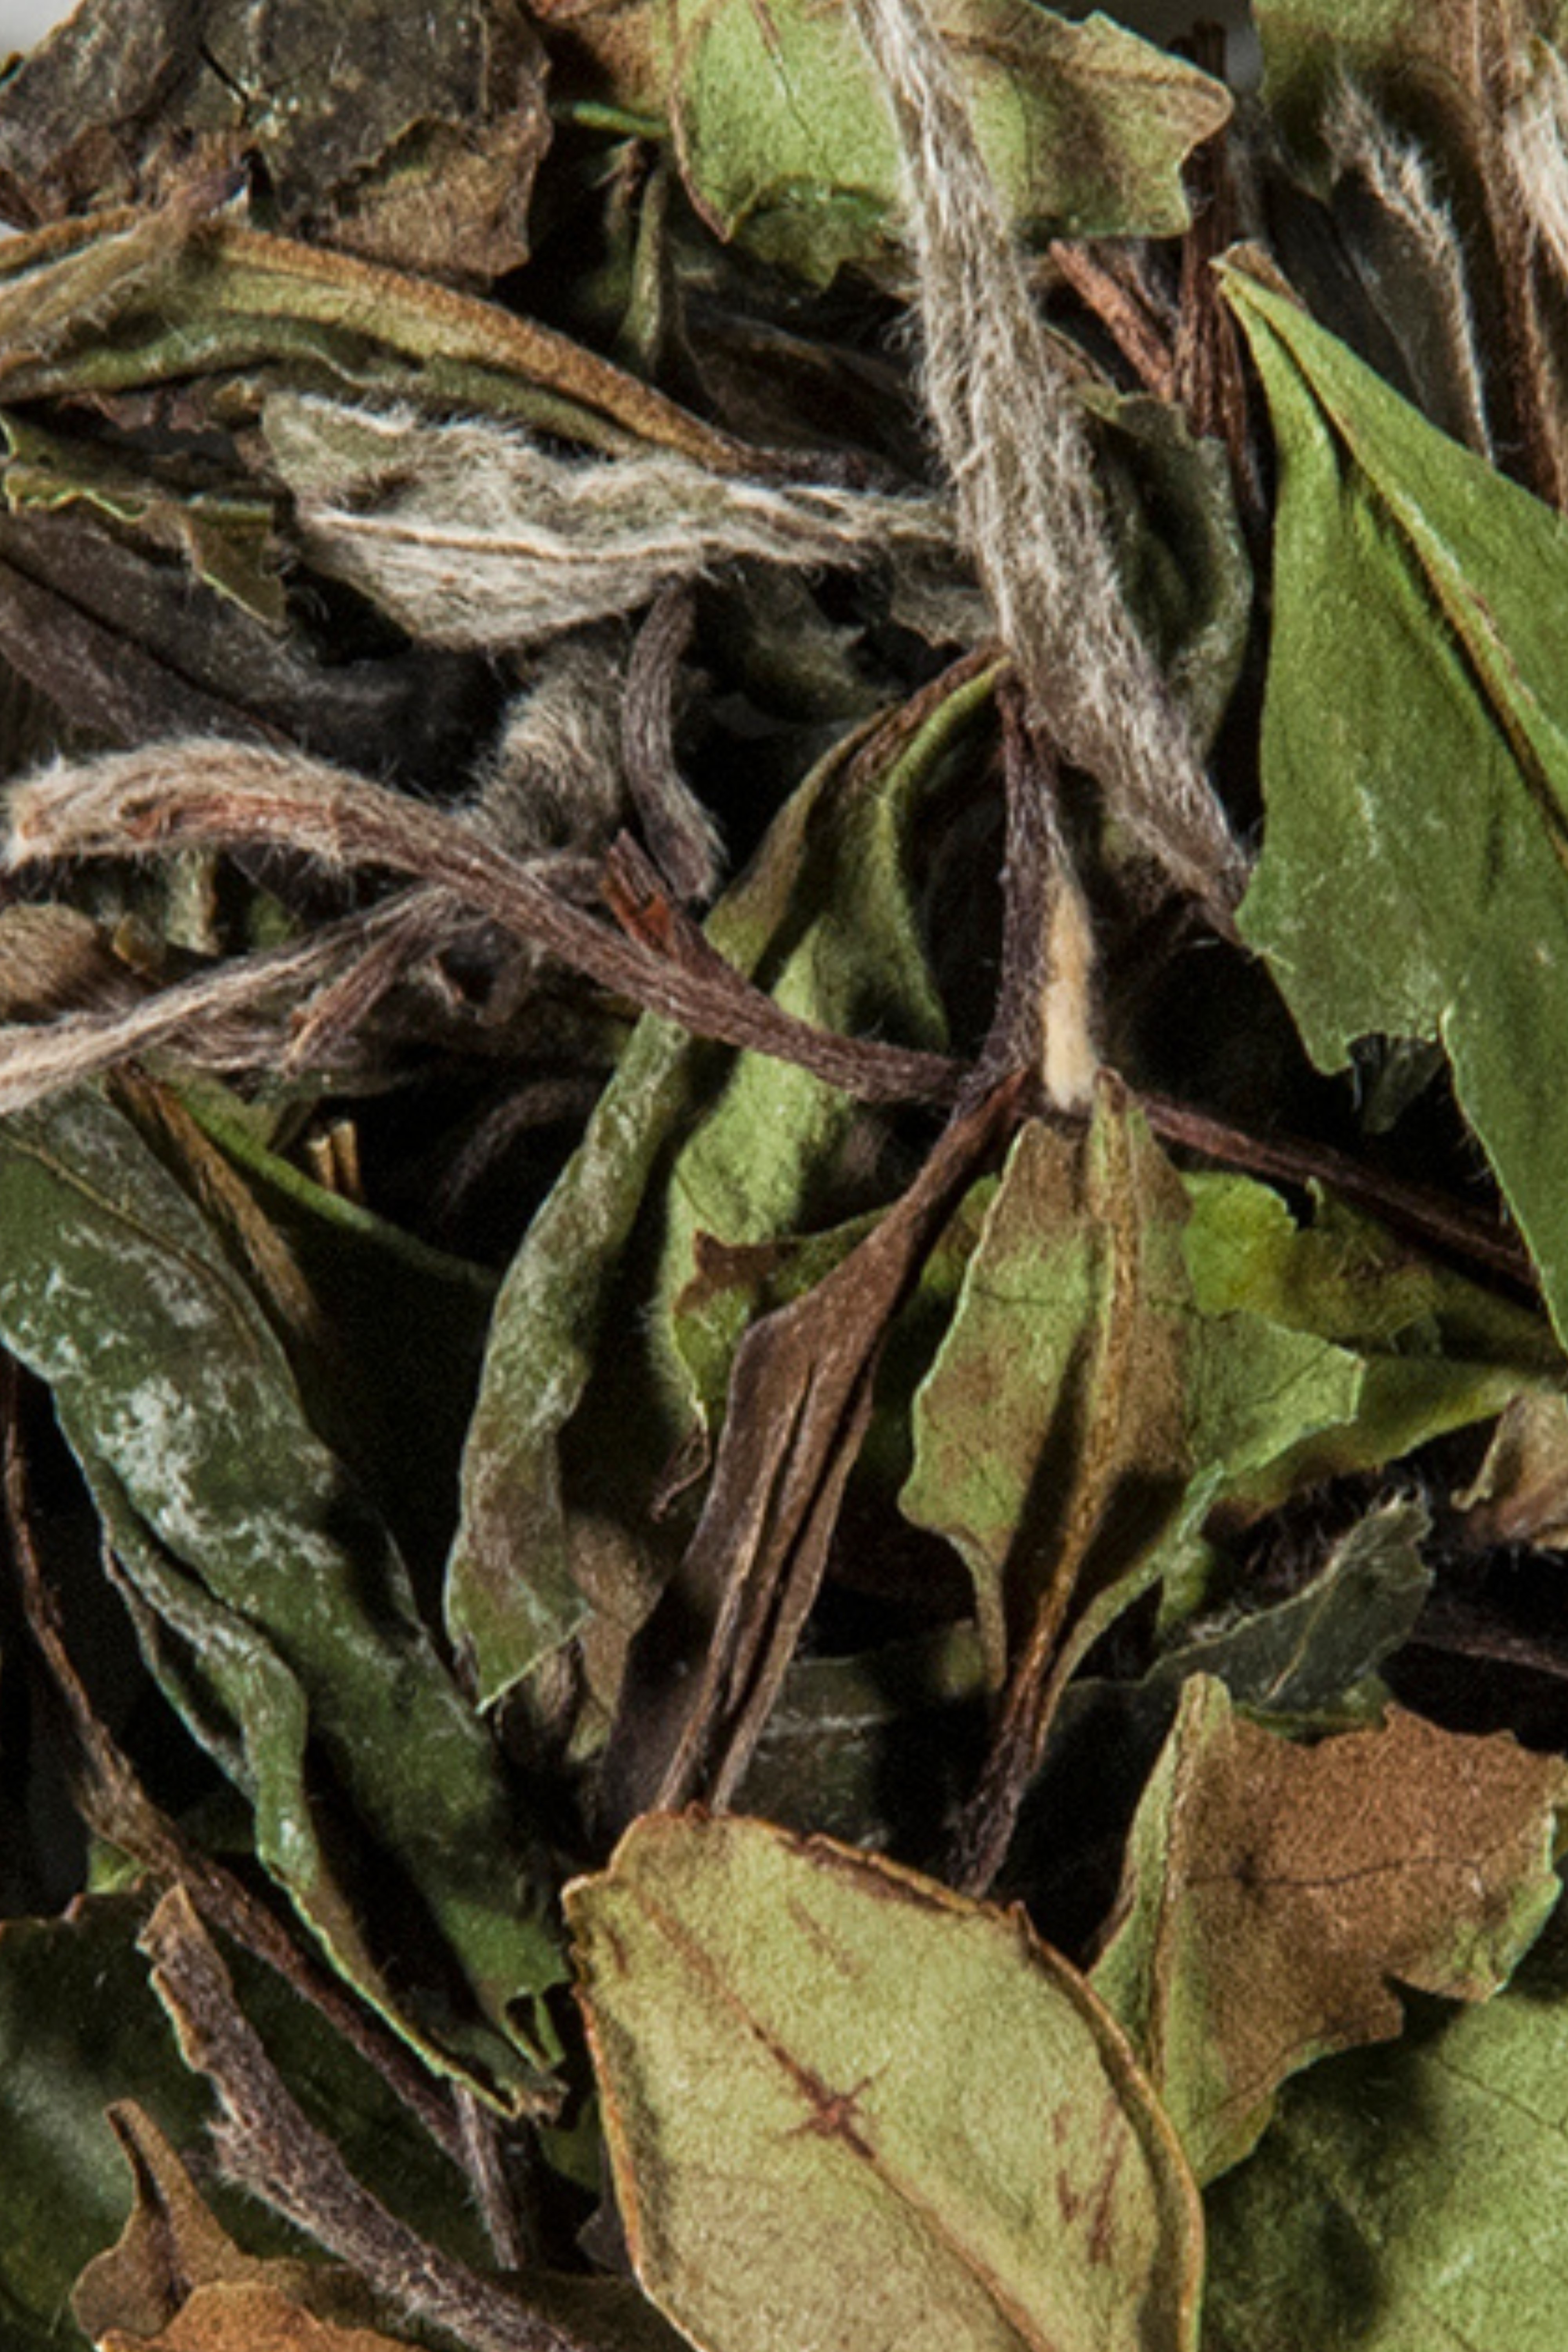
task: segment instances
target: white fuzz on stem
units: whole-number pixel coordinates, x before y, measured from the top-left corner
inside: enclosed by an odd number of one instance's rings
[[[1429,292],[1433,322],[1441,340],[1443,392],[1453,414],[1438,418],[1480,456],[1492,457],[1477,334],[1459,240],[1449,211],[1436,194],[1426,157],[1415,142],[1394,132],[1357,85],[1345,79],[1324,118],[1324,135],[1337,173],[1360,177],[1398,238],[1405,279],[1417,271]]]
[[[947,55],[920,0],[851,0],[853,15],[883,80],[903,151],[924,345],[926,400],[959,499],[962,528],[1038,722],[1073,763],[1094,774],[1127,830],[1226,929],[1247,874],[1244,858],[1205,775],[1189,733],[1126,609],[1098,496],[1083,424],[1039,318]]]
[[[1520,197],[1533,231],[1551,256],[1561,278],[1568,284],[1568,66],[1554,48],[1542,42],[1534,45],[1531,60],[1534,70],[1521,98],[1510,110],[1503,127],[1505,147]]]

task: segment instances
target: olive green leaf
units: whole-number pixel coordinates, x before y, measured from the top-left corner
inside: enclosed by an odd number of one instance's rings
[[[845,16],[802,0],[782,0],[763,16],[744,0],[677,0],[669,14],[669,107],[677,155],[693,203],[721,236],[741,234],[761,257],[825,284],[843,262],[876,262],[897,234],[900,180],[898,146],[878,100],[874,73]],[[993,0],[942,0],[937,26],[952,47],[982,149],[1020,229],[1068,235],[1175,234],[1187,223],[1180,165],[1193,147],[1222,127],[1230,110],[1224,87],[1100,16],[1078,26],[1041,8],[1008,8]]]
[[[1189,1630],[1157,1659],[1143,1687],[1180,1687],[1197,1674],[1216,1677],[1235,1700],[1257,1715],[1313,1718],[1368,1703],[1383,1687],[1367,1682],[1383,1659],[1399,1647],[1412,1632],[1432,1586],[1433,1573],[1421,1556],[1421,1542],[1429,1531],[1429,1516],[1422,1503],[1402,1498],[1374,1507],[1331,1547],[1320,1570],[1285,1601],[1230,1612],[1201,1632]]]
[[[1435,430],[1284,297],[1232,271],[1226,284],[1267,386],[1281,466],[1273,629],[1263,733],[1265,846],[1240,918],[1245,936],[1266,955],[1314,1061],[1326,1071],[1344,1066],[1353,1040],[1373,1032],[1441,1041],[1461,1105],[1485,1149],[1533,1257],[1559,1333],[1568,1327],[1568,1223],[1560,1175],[1568,1139],[1568,709],[1558,620],[1568,594],[1568,538],[1551,511]]]
[[[58,1414],[102,1514],[148,1663],[187,1723],[253,1802],[258,1856],[294,1900],[343,1973],[426,2053],[510,2100],[525,2099],[547,2058],[531,2007],[560,1967],[493,1751],[419,1621],[396,1548],[308,1423],[283,1349],[191,1200],[121,1112],[88,1093],[20,1114],[0,1129],[0,1213],[7,1241],[0,1276],[0,1328],[8,1347],[52,1385]],[[347,1805],[357,1838],[397,1873],[466,1997],[467,2014],[448,1992],[392,1990],[359,1918],[327,1822]]]
[[[605,1523],[606,1507],[635,1525],[677,1449],[706,1441],[705,1402],[721,1395],[729,1362],[757,1302],[738,1287],[713,1297],[698,1330],[679,1331],[681,1301],[698,1271],[699,1235],[730,1245],[776,1241],[843,1209],[833,1181],[838,1155],[864,1116],[846,1096],[808,1073],[757,1053],[724,1056],[651,1016],[636,1029],[576,1153],[528,1232],[501,1286],[465,1458],[462,1520],[448,1575],[447,1624],[468,1659],[481,1704],[497,1700],[611,1600],[627,1623],[645,1613],[658,1588],[657,1566],[625,1557]],[[751,866],[717,906],[707,928],[716,947],[795,1013],[846,1033],[872,1030],[918,1045],[941,1044],[944,1030],[906,876],[912,825],[949,774],[949,751],[992,692],[988,667],[836,745],[785,803]],[[573,1423],[592,1474],[595,1524],[574,1513],[563,1478],[563,1435]],[[621,1319],[615,1346],[603,1345],[612,1315]],[[614,1597],[603,1581],[618,1558]]]
[[[1506,1734],[1482,1739],[1444,1731],[1394,1707],[1382,1726],[1299,1746],[1236,1716],[1223,1684],[1200,1675],[1188,1683],[1174,1728],[1143,1795],[1129,1847],[1115,1935],[1093,1971],[1094,1985],[1125,2024],[1167,2106],[1199,2179],[1208,2179],[1246,2156],[1266,2126],[1277,2086],[1289,2074],[1337,2049],[1399,2034],[1404,2018],[1394,1983],[1470,2000],[1485,2000],[1503,1984],[1543,1925],[1560,1891],[1552,1863],[1557,1816],[1568,1802],[1568,1764],[1524,1751]]]
[[[1560,1914],[1500,1998],[1458,2013],[1416,1998],[1400,2043],[1331,2060],[1286,2088],[1274,2122],[1254,2158],[1211,2191],[1205,2352],[1430,2352],[1438,2344],[1502,2352],[1554,2352],[1563,2334],[1563,2264],[1568,2257],[1568,2152],[1562,2124],[1563,2053],[1568,2034],[1568,1979]]]
[[[839,2352],[898,2344],[928,2352],[1162,2352],[1194,2342],[1199,2246],[1190,2184],[1166,2124],[1101,2008],[1076,1972],[1036,1939],[1023,1917],[966,1902],[933,1882],[822,1839],[802,1842],[764,1822],[650,1814],[628,1832],[604,1874],[576,1882],[567,1895],[616,2188],[634,2261],[647,2292],[705,2352],[776,2352],[781,2344],[832,2343]]]
[[[1310,1433],[1350,1422],[1357,1408],[1362,1370],[1345,1349],[1242,1308],[1205,1315],[1194,1297],[1184,1246],[1190,1199],[1181,1179],[1149,1137],[1140,1116],[1102,1100],[1087,1139],[1033,1124],[1017,1139],[963,1279],[955,1316],[914,1405],[914,1465],[900,1501],[911,1520],[950,1537],[974,1579],[981,1632],[994,1675],[1004,1673],[1011,1642],[1051,1571],[1081,1493],[1104,1535],[1121,1513],[1121,1541],[1095,1544],[1102,1556],[1074,1605],[1098,1627],[1108,1594],[1130,1601],[1161,1545],[1218,1482],[1274,1461]]]

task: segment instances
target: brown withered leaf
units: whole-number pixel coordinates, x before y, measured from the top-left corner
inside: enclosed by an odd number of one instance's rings
[[[1008,1082],[953,1119],[913,1185],[841,1264],[810,1291],[752,1326],[735,1356],[723,1435],[702,1517],[671,1587],[633,1649],[606,1771],[613,1811],[626,1820],[651,1802],[669,1808],[701,1794],[721,1807],[731,1800],[755,1748],[820,1586],[845,1487],[871,1416],[875,1373],[891,1318],[958,1196],[1016,1114],[1020,1089]],[[690,1675],[670,1673],[671,1644],[689,1651]]]
[[[329,11],[300,0],[89,0],[21,66],[0,95],[0,209],[16,225],[33,226],[84,210],[147,200],[183,179],[260,160],[281,225],[407,268],[491,278],[528,259],[527,212],[534,174],[550,141],[542,46],[518,0],[448,0],[422,13],[417,40],[395,0],[342,0]]]
[[[1550,1914],[1561,1889],[1552,1864],[1556,1817],[1568,1801],[1568,1764],[1524,1750],[1508,1734],[1479,1738],[1447,1732],[1392,1706],[1382,1727],[1301,1746],[1236,1717],[1224,1685],[1202,1675],[1188,1683],[1175,1727],[1144,1792],[1129,1849],[1116,1929],[1090,1979],[1129,2031],[1202,2179],[1239,2162],[1264,2130],[1283,2079],[1328,2053],[1399,2035],[1405,2017],[1395,1986],[1475,2002],[1499,1991]]]
[[[98,2339],[100,2352],[256,2352],[264,2346],[267,2352],[391,2352],[410,2343],[410,2337],[390,2336],[379,2329],[321,2319],[274,2284],[259,2282],[249,2284],[222,2284],[196,2288],[166,2326],[151,2337],[111,2328]]]
[[[111,2106],[108,2116],[133,2176],[134,2203],[121,2239],[83,2271],[72,2298],[72,2313],[85,2334],[106,2346],[155,2343],[170,2349],[247,2340],[216,2332],[214,2294],[225,2298],[221,2309],[231,2313],[250,2300],[258,2319],[265,2305],[272,2331],[258,2333],[253,2343],[331,2346],[337,2352],[360,2352],[354,2321],[370,2317],[368,2296],[349,2273],[300,2261],[259,2259],[238,2247],[205,2203],[182,2159],[152,2117],[133,2101]],[[321,2336],[289,2332],[306,2323],[327,2330]],[[336,2322],[350,2323],[341,2347]]]

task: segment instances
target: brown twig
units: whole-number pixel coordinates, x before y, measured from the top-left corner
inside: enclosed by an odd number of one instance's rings
[[[575,2331],[569,2336],[418,2236],[391,2214],[353,2174],[334,2144],[309,2121],[279,2075],[254,2029],[238,2007],[229,1979],[185,1890],[177,1886],[163,1898],[140,1939],[153,1964],[153,1982],[174,2025],[187,2063],[211,2080],[225,2114],[212,2133],[226,2173],[353,2270],[404,2314],[448,2331],[472,2352],[594,2352]]]
[[[962,1066],[941,1055],[837,1035],[788,1013],[711,950],[690,963],[673,961],[639,940],[622,937],[554,891],[531,869],[447,814],[321,762],[244,743],[195,741],[157,745],[45,773],[12,794],[11,865],[64,856],[147,855],[195,843],[228,849],[268,844],[315,857],[340,868],[384,866],[445,888],[515,936],[527,940],[647,1010],[677,1021],[693,1034],[795,1063],[862,1100],[948,1103],[958,1093]]]

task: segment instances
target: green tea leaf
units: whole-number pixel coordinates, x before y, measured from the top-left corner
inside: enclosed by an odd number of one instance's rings
[[[778,1240],[836,1211],[833,1172],[858,1114],[847,1097],[806,1072],[760,1054],[722,1056],[652,1017],[638,1024],[575,1155],[526,1234],[499,1297],[465,1460],[463,1517],[448,1575],[448,1627],[468,1658],[482,1705],[496,1700],[587,1622],[597,1597],[632,1623],[652,1604],[661,1570],[615,1551],[603,1521],[614,1511],[635,1528],[677,1448],[705,1441],[704,1402],[719,1394],[754,1302],[738,1289],[713,1299],[700,1333],[679,1336],[680,1302],[698,1269],[699,1235],[734,1244]],[[834,747],[784,805],[752,863],[715,908],[708,931],[730,961],[797,1013],[847,1032],[872,1030],[915,1044],[941,1044],[943,1026],[905,875],[912,825],[946,778],[948,751],[989,697],[994,676],[988,667]],[[575,1523],[563,1489],[562,1433],[577,1419],[592,1466],[596,1529]],[[602,1347],[612,1313],[630,1323],[622,1345]],[[614,1597],[602,1582],[617,1556]]]
[[[1194,1296],[1184,1247],[1189,1195],[1135,1115],[1102,1104],[1087,1140],[1031,1125],[1017,1139],[964,1277],[953,1321],[914,1404],[915,1465],[900,1500],[910,1518],[950,1537],[974,1578],[980,1624],[994,1674],[1004,1672],[1010,1639],[1048,1573],[1088,1466],[1097,1419],[1114,1423],[1097,1507],[1108,1528],[1121,1487],[1129,1521],[1084,1586],[1078,1611],[1113,1593],[1131,1600],[1159,1546],[1219,1481],[1269,1464],[1311,1432],[1350,1422],[1360,1396],[1361,1368],[1346,1350],[1243,1309],[1207,1317]],[[1106,1391],[1118,1360],[1126,1364],[1115,1399]]]
[[[1262,747],[1267,823],[1261,861],[1239,918],[1246,937],[1266,955],[1314,1061],[1326,1071],[1344,1066],[1353,1040],[1373,1032],[1441,1041],[1457,1091],[1531,1251],[1559,1333],[1568,1328],[1568,1220],[1560,1177],[1568,1140],[1568,1069],[1555,1066],[1568,1032],[1568,726],[1559,618],[1568,594],[1568,543],[1559,518],[1435,430],[1287,299],[1232,271],[1226,283],[1268,390],[1281,466],[1273,625]]]
[[[825,284],[843,262],[876,263],[898,232],[900,173],[897,143],[879,101],[874,73],[846,17],[799,0],[782,0],[763,16],[745,0],[679,0],[670,14],[669,106],[677,155],[693,203],[722,237],[740,234],[759,257]],[[1188,220],[1179,170],[1190,149],[1224,125],[1230,104],[1222,86],[1101,16],[1073,25],[1042,8],[1007,8],[992,0],[943,0],[936,23],[952,47],[983,152],[1020,229],[1072,235],[1177,234]]]
[[[1195,2173],[1205,2180],[1241,2160],[1266,2127],[1275,2090],[1287,2074],[1339,2048],[1399,2034],[1404,2016],[1393,1984],[1477,2001],[1497,1991],[1539,1932],[1560,1891],[1552,1864],[1557,1816],[1568,1803],[1568,1764],[1525,1752],[1508,1736],[1481,1739],[1443,1731],[1394,1707],[1383,1727],[1299,1747],[1234,1715],[1224,1685],[1202,1675],[1188,1684],[1176,1725],[1145,1791],[1130,1843],[1115,1934],[1092,1974],[1095,1986],[1128,2028],[1177,2126]]]
[[[252,1799],[258,1855],[311,1924],[342,1971],[429,2056],[521,2100],[547,2058],[529,2006],[559,1973],[555,1946],[527,1881],[496,1757],[420,1624],[396,1549],[307,1422],[284,1352],[188,1197],[123,1117],[97,1097],[81,1094],[17,1116],[0,1129],[0,1214],[8,1240],[0,1276],[0,1327],[9,1346],[52,1385],[59,1420],[86,1473],[125,1574],[147,1660],[191,1727]],[[356,1832],[402,1878],[472,2004],[462,2017],[449,1998],[390,1989],[325,1840],[338,1790],[352,1807]]]
[[[1208,1317],[1249,1313],[1274,1326],[1329,1341],[1360,1358],[1363,1370],[1353,1419],[1305,1437],[1232,1482],[1226,1493],[1253,1510],[1269,1507],[1320,1478],[1383,1466],[1447,1432],[1490,1418],[1521,1393],[1556,1392],[1562,1379],[1561,1351],[1546,1321],[1417,1253],[1394,1234],[1331,1195],[1319,1199],[1310,1223],[1299,1223],[1285,1201],[1270,1188],[1244,1178],[1199,1171],[1184,1178],[1192,1210],[1184,1242],[1196,1303]]]
[[[1501,1998],[1458,2014],[1416,2000],[1399,2045],[1332,2060],[1286,2089],[1273,2125],[1254,2158],[1211,2193],[1205,2352],[1432,2352],[1433,2346],[1485,2347],[1487,2352],[1554,2352],[1563,2334],[1562,2271],[1568,2246],[1568,2153],[1562,2124],[1563,2052],[1568,2029],[1568,1981],[1560,1916]]]
[[[618,2195],[635,2262],[647,2293],[707,2352],[777,2352],[781,2344],[825,2343],[856,2352],[897,2342],[915,2352],[1158,2351],[1192,2344],[1199,2251],[1190,2187],[1163,2118],[1082,1979],[1035,1938],[1019,1913],[999,1914],[868,1855],[742,1819],[649,1815],[626,1835],[606,1872],[567,1891]]]

